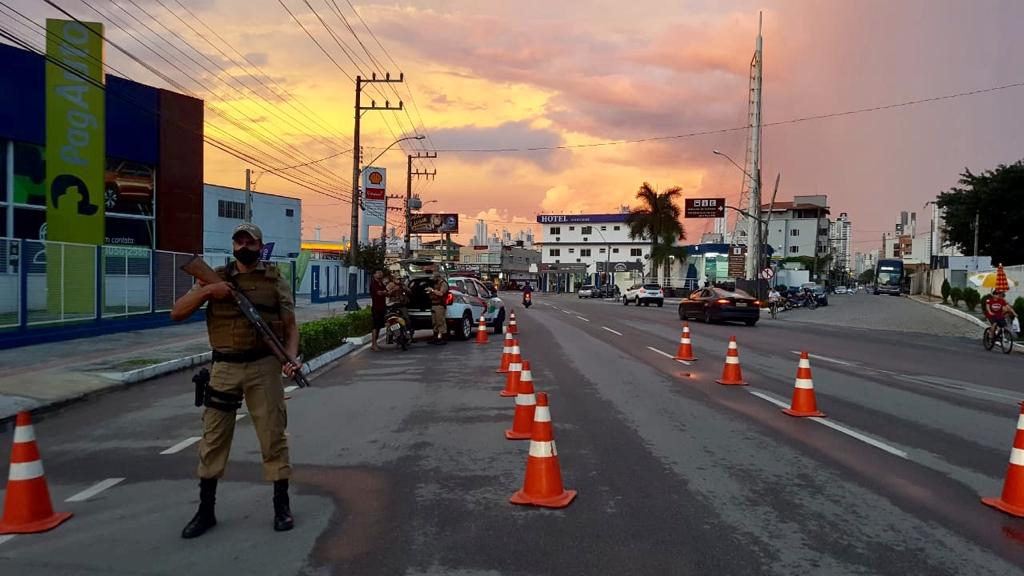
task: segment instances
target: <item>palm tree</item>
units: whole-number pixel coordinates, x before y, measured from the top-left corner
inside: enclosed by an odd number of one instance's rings
[[[677,239],[685,239],[685,231],[679,238],[671,234],[664,236],[660,242],[652,246],[652,272],[657,269],[657,266],[663,265],[666,279],[671,276],[671,265],[673,258],[681,262],[685,261],[687,257],[687,252],[685,247],[676,244]]]
[[[676,240],[685,239],[685,231],[679,220],[681,212],[675,201],[681,197],[681,188],[673,187],[660,193],[653,189],[648,182],[643,182],[635,197],[642,202],[639,207],[632,208],[626,218],[626,223],[629,227],[629,235],[630,239],[647,238],[651,243],[651,275],[656,277],[657,264],[669,262],[669,255],[679,256],[679,251],[673,252]],[[685,250],[683,250],[680,257],[685,257]]]

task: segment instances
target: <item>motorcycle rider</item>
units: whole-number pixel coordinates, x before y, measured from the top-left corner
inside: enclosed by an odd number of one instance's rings
[[[530,282],[526,281],[522,290],[523,294],[523,302],[524,306],[528,306],[528,302],[532,302],[532,288]]]

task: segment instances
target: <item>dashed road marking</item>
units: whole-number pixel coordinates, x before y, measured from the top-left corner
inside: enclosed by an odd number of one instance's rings
[[[909,459],[908,454],[905,452],[873,438],[829,420],[818,417],[809,417],[809,419],[830,428],[901,458]],[[753,389],[748,389],[749,393],[783,408],[787,408],[791,407],[787,403],[769,395]]]
[[[108,478],[83,491],[76,494],[66,499],[65,502],[79,502],[84,501],[98,494],[103,491],[112,487],[125,480],[125,478]]]
[[[840,360],[819,355],[815,354],[809,354],[809,357],[816,360],[820,360],[846,366],[854,366],[855,364],[851,362]],[[799,351],[791,351],[792,353],[798,355],[802,353]]]
[[[190,437],[159,453],[165,455],[174,454],[179,452],[199,441],[202,437]]]
[[[605,326],[602,326],[603,329],[619,336],[623,336],[623,334],[622,333],[612,329]]]
[[[570,315],[574,314],[571,310],[565,309],[561,310],[566,314]]]
[[[687,361],[677,359],[672,355],[662,351],[656,348],[648,346],[648,349],[668,358],[687,365],[691,365],[691,363]]]
[[[577,315],[577,319],[578,318],[581,320],[588,322],[590,322],[590,320],[584,317]]]

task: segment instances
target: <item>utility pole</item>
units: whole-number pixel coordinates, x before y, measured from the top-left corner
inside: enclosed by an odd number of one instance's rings
[[[414,158],[437,158],[437,152],[426,153],[418,152],[416,154],[407,156],[407,185],[405,209],[405,221],[406,225],[404,237],[404,258],[410,258],[411,254],[410,244],[411,242],[411,208],[410,203],[412,196],[412,180],[414,176],[418,177],[422,176],[432,178],[436,178],[436,169],[430,172],[418,170],[414,172],[412,168],[412,162]]]
[[[245,201],[245,222],[250,223],[252,222],[252,200],[251,177],[251,169],[247,168],[245,171],[245,188],[246,192]]]
[[[349,256],[348,302],[345,311],[355,311],[359,309],[356,296],[357,288],[359,232],[360,182],[361,171],[360,164],[360,120],[364,111],[377,110],[403,110],[404,104],[400,101],[398,107],[392,107],[389,101],[385,101],[385,106],[379,108],[373,100],[369,106],[361,106],[361,94],[364,84],[381,83],[399,83],[404,81],[404,73],[401,73],[398,79],[392,79],[389,73],[382,79],[378,79],[375,72],[370,79],[365,79],[360,76],[356,76],[353,145],[352,209],[351,214],[351,226]]]
[[[974,243],[973,250],[974,272],[977,273],[978,271],[978,249],[979,227],[979,211],[976,210],[974,225]]]

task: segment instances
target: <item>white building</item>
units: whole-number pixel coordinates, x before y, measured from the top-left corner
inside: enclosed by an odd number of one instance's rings
[[[472,244],[476,246],[487,245],[489,240],[487,223],[482,220],[478,220],[475,225],[475,234],[472,240]]]
[[[605,214],[538,215],[537,220],[542,226],[542,241],[537,243],[541,248],[540,284],[542,290],[553,291],[560,290],[572,292],[581,284],[600,284],[611,280],[623,290],[641,277],[650,254],[650,243],[644,239],[630,239],[625,213]],[[610,277],[605,275],[606,267],[611,273]]]
[[[833,268],[851,271],[854,269],[852,258],[851,245],[851,223],[847,214],[843,211],[835,221],[830,223],[829,228],[829,240],[832,251],[834,255],[833,264]]]
[[[817,256],[823,257],[829,254],[829,237],[830,223],[826,195],[814,196],[795,196],[792,202],[775,202],[771,209],[767,243],[774,249],[776,257],[780,259],[803,256],[814,257],[817,247]],[[762,217],[767,217],[770,205],[762,205]]]
[[[301,242],[301,199],[258,192],[252,192],[252,222],[261,228],[264,243],[274,242],[273,257],[294,257],[299,254]],[[245,220],[246,190],[209,184],[204,184],[204,249],[206,253],[232,253],[231,233],[236,226]]]

